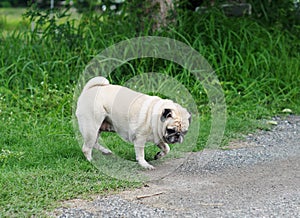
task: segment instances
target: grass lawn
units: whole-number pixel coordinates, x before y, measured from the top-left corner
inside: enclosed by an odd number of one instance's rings
[[[46,25],[36,27],[44,32],[30,32],[28,22],[21,19],[24,9],[0,9],[0,217],[44,216],[46,212],[59,205],[61,201],[78,197],[87,198],[93,194],[105,194],[139,186],[143,184],[117,180],[106,176],[86,161],[75,136],[72,124],[72,114],[73,92],[79,77],[88,62],[105,48],[118,42],[140,35],[155,35],[169,37],[188,43],[205,57],[215,70],[225,94],[227,109],[227,122],[223,144],[246,133],[252,132],[258,129],[267,129],[271,127],[263,122],[275,115],[283,115],[282,110],[289,107],[294,113],[300,113],[300,69],[299,34],[281,30],[281,26],[268,27],[250,18],[229,18],[215,12],[200,17],[196,14],[183,14],[178,17],[178,26],[152,33],[147,32],[139,33],[128,17],[116,16],[106,17],[101,15],[85,16],[73,23],[74,14],[70,19],[62,18],[51,24],[47,15],[43,18]],[[162,72],[179,80],[189,90],[196,102],[200,113],[200,135],[194,152],[203,149],[210,131],[210,109],[205,91],[197,81],[181,68],[173,63],[161,60],[134,60],[114,71],[110,79],[112,83],[121,84],[133,76],[145,72]],[[132,148],[116,146],[114,152],[127,159],[134,160],[134,153]],[[104,138],[114,144],[124,143],[118,137],[107,134]],[[148,146],[147,158],[151,160],[154,150]]]
[[[79,197],[88,198],[91,194],[111,192],[121,188],[134,186],[136,184],[130,184],[122,181],[118,181],[101,174],[90,164],[85,159],[77,142],[74,137],[71,124],[68,120],[62,120],[58,118],[50,117],[33,117],[29,114],[12,115],[8,117],[2,114],[1,117],[1,137],[0,170],[1,174],[0,181],[0,193],[1,199],[0,204],[1,212],[1,216],[11,215],[26,216],[29,214],[41,215],[48,209],[54,206],[61,200]]]
[[[22,14],[27,10],[24,8],[17,9],[9,8],[0,8],[0,28],[7,31],[12,31],[16,29],[22,28],[23,25],[29,25],[27,24],[22,19]]]

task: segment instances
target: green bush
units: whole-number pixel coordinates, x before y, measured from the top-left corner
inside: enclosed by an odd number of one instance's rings
[[[8,1],[2,1],[4,2],[0,2],[0,7],[7,8],[8,8],[12,6],[10,2]]]

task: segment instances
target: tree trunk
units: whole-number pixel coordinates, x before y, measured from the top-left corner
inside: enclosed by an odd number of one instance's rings
[[[163,27],[166,27],[170,22],[174,22],[174,13],[175,15],[174,6],[172,0],[149,0],[147,1],[152,2],[152,8],[155,10],[150,10],[150,15],[152,19],[153,23],[152,29],[155,30],[159,29]]]
[[[131,6],[135,7],[139,7],[140,11],[137,16],[138,16],[139,22],[139,28],[140,30],[144,30],[146,26],[146,24],[151,23],[151,30],[154,31],[164,27],[175,21],[175,12],[174,5],[172,1],[173,0],[146,0],[142,1],[138,0],[135,2],[138,4],[134,4]],[[136,8],[131,8],[132,11],[136,10]]]

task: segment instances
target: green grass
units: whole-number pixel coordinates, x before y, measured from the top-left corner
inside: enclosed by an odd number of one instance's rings
[[[69,118],[62,117],[48,114],[41,114],[25,113],[17,109],[9,111],[2,111],[0,116],[2,122],[0,123],[1,133],[0,168],[1,175],[0,179],[1,197],[0,205],[1,211],[1,216],[13,216],[11,215],[26,216],[29,214],[41,215],[62,200],[80,197],[87,198],[91,195],[97,193],[106,193],[127,187],[135,186],[134,183],[129,184],[123,181],[118,181],[99,173],[98,170],[86,161],[74,136],[72,125]]]
[[[21,29],[25,26],[23,25],[28,26],[28,22],[24,21],[23,22],[22,15],[26,10],[27,9],[20,9],[4,8],[0,8],[0,27],[2,30],[8,31],[12,31],[16,29]]]
[[[0,28],[0,122],[0,216],[20,216],[41,215],[57,206],[61,201],[78,197],[86,198],[93,194],[99,193],[103,194],[113,191],[135,187],[141,184],[115,180],[101,173],[85,160],[75,136],[72,125],[72,104],[73,92],[79,76],[88,62],[102,50],[122,40],[141,35],[150,35],[147,31],[138,34],[133,21],[126,15],[107,17],[99,15],[83,16],[80,21],[73,22],[72,19],[61,18],[49,28],[49,20],[45,19],[46,24],[36,28],[41,32],[30,33],[28,25],[19,26],[20,16],[25,10],[1,9],[0,25],[4,25]],[[281,113],[284,108],[289,108],[295,113],[300,113],[300,69],[299,34],[289,32],[278,27],[266,27],[251,18],[228,18],[217,12],[204,15],[179,14],[177,27],[168,26],[168,28],[150,34],[173,38],[189,44],[203,55],[215,69],[225,93],[228,117],[223,144],[246,133],[269,128],[263,121]],[[133,61],[115,70],[111,76],[112,83],[122,84],[134,75],[146,72],[161,72],[174,77],[186,86],[196,101],[200,115],[200,136],[194,151],[203,149],[210,131],[210,109],[205,92],[201,85],[190,73],[173,63],[162,60],[145,59]],[[134,150],[129,144],[125,146],[115,146],[124,143],[119,137],[107,133],[104,138],[115,153],[129,160],[134,160]],[[151,161],[156,148],[147,147],[146,158]]]

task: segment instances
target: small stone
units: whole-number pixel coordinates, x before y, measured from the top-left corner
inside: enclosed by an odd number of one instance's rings
[[[287,108],[286,108],[281,111],[284,113],[292,113],[292,110]]]
[[[267,124],[272,125],[278,125],[278,122],[273,120],[269,120],[268,122],[267,120]]]

